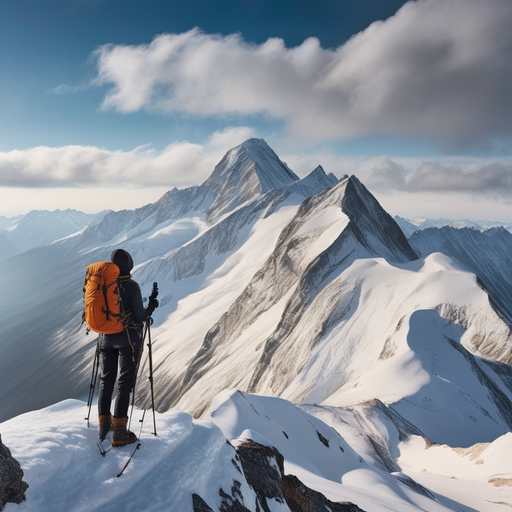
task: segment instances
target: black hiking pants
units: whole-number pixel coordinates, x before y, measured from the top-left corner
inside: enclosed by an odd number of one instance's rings
[[[118,417],[127,417],[131,394],[134,385],[141,341],[138,328],[129,328],[129,333],[125,331],[116,334],[100,335],[99,341],[100,345],[99,363],[101,372],[98,396],[98,415],[108,415],[110,411],[113,392],[116,386],[116,397],[113,416]]]

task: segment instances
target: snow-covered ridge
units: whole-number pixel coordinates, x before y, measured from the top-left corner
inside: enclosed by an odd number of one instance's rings
[[[409,240],[411,244],[419,255],[425,256],[434,252],[442,252],[457,260],[468,270],[475,273],[478,277],[480,285],[490,294],[491,304],[508,325],[512,327],[512,260],[510,256],[512,252],[512,234],[502,227],[489,229],[483,232],[468,228],[457,229],[449,226],[441,228],[428,228],[414,233]],[[479,350],[484,356],[510,363],[512,362],[512,346],[500,340],[493,344],[485,343],[476,336],[473,342],[474,350]]]
[[[464,449],[433,444],[398,414],[375,402],[354,408],[298,407],[282,399],[226,391],[216,399],[207,420],[194,420],[186,413],[176,410],[156,415],[157,436],[152,436],[153,426],[147,416],[140,432],[141,445],[121,477],[117,477],[135,446],[111,450],[102,458],[97,447],[97,422],[93,419],[89,429],[83,419],[87,409],[83,401],[68,400],[39,411],[31,412],[0,424],[4,439],[24,469],[24,478],[29,484],[26,500],[19,505],[7,504],[5,512],[68,511],[94,511],[107,509],[118,512],[133,508],[143,511],[178,510],[182,512],[270,511],[289,512],[298,510],[354,512],[415,512],[419,510],[433,512],[495,512],[511,501],[509,457],[512,450],[512,439],[509,433],[492,442]],[[132,424],[137,425],[142,412],[136,408]]]

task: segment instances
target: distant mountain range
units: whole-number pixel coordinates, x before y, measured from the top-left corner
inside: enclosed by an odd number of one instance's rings
[[[59,210],[51,211],[41,210],[34,210],[25,215],[10,218],[0,217],[0,262],[30,249],[68,236],[80,231],[103,216],[106,212],[98,214],[88,214],[75,210],[68,209],[63,211]]]
[[[446,226],[454,227],[458,229],[463,228],[471,228],[476,230],[483,231],[493,228],[502,226],[509,231],[512,232],[512,223],[508,222],[484,220],[471,220],[467,219],[461,220],[442,218],[423,218],[407,219],[396,215],[394,219],[408,238],[416,231],[435,227],[440,228]]]

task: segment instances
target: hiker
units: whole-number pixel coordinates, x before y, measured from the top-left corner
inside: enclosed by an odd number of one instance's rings
[[[142,297],[139,285],[132,279],[130,273],[133,267],[133,260],[129,253],[122,249],[115,249],[111,255],[111,261],[119,267],[119,288],[121,309],[127,320],[127,326],[123,331],[113,334],[99,334],[99,348],[100,382],[98,396],[99,430],[100,441],[104,440],[108,432],[112,428],[112,446],[117,447],[126,445],[137,441],[136,435],[127,429],[128,413],[130,397],[134,384],[142,347],[142,330],[143,322],[150,317],[159,304],[155,298],[151,298],[146,308],[143,307]],[[113,417],[110,412],[113,391],[116,383],[117,377],[116,396]]]

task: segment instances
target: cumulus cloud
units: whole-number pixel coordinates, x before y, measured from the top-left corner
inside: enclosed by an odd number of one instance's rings
[[[512,87],[512,30],[512,3],[508,0],[418,0],[408,2],[392,17],[382,22],[376,22],[337,49],[323,49],[316,38],[309,38],[297,47],[287,48],[281,39],[273,38],[260,45],[249,44],[239,35],[225,36],[206,34],[196,29],[185,33],[158,35],[150,44],[134,46],[109,45],[99,48],[96,53],[98,70],[95,83],[109,87],[102,107],[129,113],[143,109],[168,113],[183,112],[199,116],[263,114],[283,121],[298,135],[320,138],[350,138],[374,134],[393,136],[424,137],[444,145],[471,145],[488,143],[494,139],[509,140],[512,132],[512,103],[509,92]]]
[[[91,146],[37,147],[29,149],[0,152],[0,186],[19,187],[36,187],[105,186],[131,184],[145,187],[160,186],[185,186],[198,184],[207,178],[226,151],[255,135],[254,130],[247,127],[237,127],[214,133],[204,145],[185,142],[175,142],[159,153],[149,146],[143,146],[130,151],[115,151]]]

